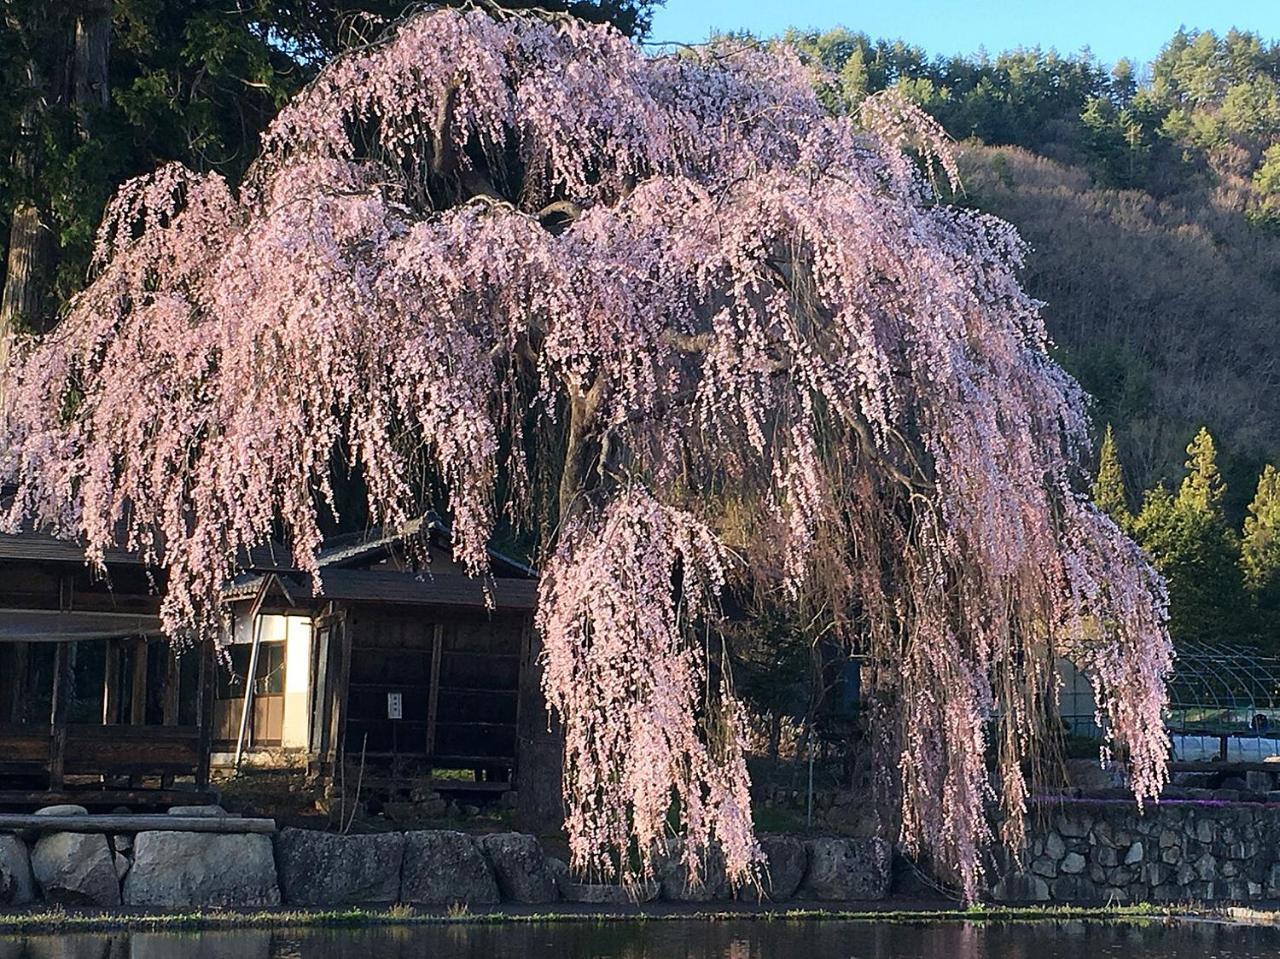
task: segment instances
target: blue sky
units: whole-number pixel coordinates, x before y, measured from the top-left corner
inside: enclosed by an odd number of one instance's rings
[[[694,42],[705,39],[710,30],[746,29],[761,36],[775,34],[790,26],[824,28],[841,25],[879,37],[903,40],[923,47],[931,54],[972,54],[982,47],[992,53],[1020,46],[1052,47],[1067,54],[1087,46],[1102,60],[1109,63],[1126,56],[1141,62],[1150,61],[1179,26],[1224,31],[1234,26],[1280,40],[1280,0],[1053,0],[878,0],[875,4],[853,0],[669,0],[655,12],[652,40]]]

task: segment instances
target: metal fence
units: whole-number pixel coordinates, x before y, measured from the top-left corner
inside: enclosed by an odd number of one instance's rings
[[[1280,657],[1241,644],[1212,644],[1197,642],[1178,642],[1173,676],[1168,687],[1169,703],[1166,719],[1176,760],[1219,759],[1237,761],[1260,761],[1280,754]],[[1066,659],[1057,661],[1060,681],[1059,714],[1069,733],[1094,738],[1101,736],[1092,686],[1086,676]]]

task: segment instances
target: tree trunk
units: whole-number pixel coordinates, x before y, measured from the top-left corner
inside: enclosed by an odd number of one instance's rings
[[[11,213],[8,255],[3,289],[0,293],[0,370],[7,364],[13,336],[23,328],[38,326],[44,307],[44,292],[51,275],[54,235],[37,205],[29,199],[21,199]],[[30,190],[35,178],[34,144],[41,93],[37,65],[33,62],[27,66],[28,82],[35,93],[33,101],[22,114],[21,137],[12,160],[16,180]]]
[[[46,291],[50,282],[56,244],[55,236],[34,203],[19,202],[11,215],[8,255],[3,289],[0,293],[0,375],[7,369],[15,335],[23,329],[40,329],[45,307]],[[0,417],[4,416],[5,400],[2,378],[0,378]],[[15,163],[19,170],[30,157],[20,154]]]
[[[33,141],[38,127],[38,112],[47,97],[63,99],[69,95],[78,115],[81,137],[89,138],[93,109],[107,106],[109,91],[109,61],[112,18],[112,0],[89,0],[74,26],[69,91],[65,86],[65,49],[53,59],[49,89],[44,86],[36,63],[28,64],[28,82],[36,94],[24,120],[23,141],[13,159],[14,170],[33,196],[37,172]],[[0,293],[0,371],[7,365],[15,333],[24,328],[44,330],[53,310],[48,298],[58,253],[57,237],[37,202],[27,199],[17,204],[11,216],[8,254],[3,289]]]
[[[520,828],[541,834],[560,831],[564,819],[563,792],[563,737],[559,725],[550,715],[542,687],[541,636],[533,629],[529,639],[527,655],[521,674],[521,706],[517,771],[517,816]],[[599,394],[594,390],[584,397],[573,397],[569,410],[565,459],[559,490],[559,524],[561,528],[583,508],[598,444],[592,439],[591,429]]]
[[[24,201],[15,208],[11,220],[8,259],[4,289],[0,301],[0,360],[6,359],[11,335],[23,326],[38,327],[44,304],[44,291],[49,280],[53,249],[56,245],[52,231],[34,204]]]
[[[88,111],[93,107],[106,107],[109,95],[108,66],[110,49],[112,0],[90,0],[75,26],[74,55],[72,77],[72,90],[73,102],[80,113],[86,132]]]

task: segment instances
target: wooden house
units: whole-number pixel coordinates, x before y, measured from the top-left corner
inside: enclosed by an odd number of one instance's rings
[[[319,580],[284,565],[265,565],[241,577],[226,593],[233,615],[229,653],[218,666],[214,705],[214,764],[304,768],[323,782],[359,764],[367,782],[394,788],[425,782],[446,783],[461,791],[495,792],[507,789],[514,778],[529,661],[537,581],[530,567],[492,552],[490,577],[470,577],[451,557],[448,529],[430,516],[393,532],[380,531],[328,541],[319,558]]]
[[[0,805],[20,806],[60,800],[111,806],[122,802],[163,804],[186,801],[207,785],[212,658],[210,650],[179,650],[160,635],[159,602],[150,575],[137,557],[120,551],[107,554],[105,576],[90,569],[78,545],[32,531],[0,536]]]

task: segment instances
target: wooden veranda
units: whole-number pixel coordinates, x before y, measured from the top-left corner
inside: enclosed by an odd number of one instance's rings
[[[180,651],[160,634],[157,596],[144,565],[127,553],[109,553],[105,576],[92,572],[77,545],[32,532],[0,536],[0,808],[68,801],[93,806],[174,804],[207,795],[212,671],[212,651],[202,648]]]

